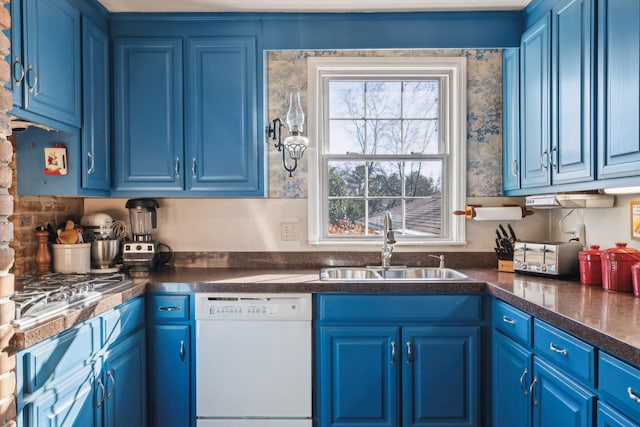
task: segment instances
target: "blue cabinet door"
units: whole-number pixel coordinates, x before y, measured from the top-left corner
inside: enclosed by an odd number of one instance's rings
[[[25,74],[23,88],[25,102],[23,107],[30,112],[77,127],[81,126],[81,104],[80,100],[81,88],[81,72],[80,53],[81,31],[80,12],[64,0],[23,0],[23,22],[25,62]]]
[[[594,140],[594,80],[594,61],[595,38],[593,4],[592,0],[563,0],[552,9],[552,38],[553,42],[552,57],[552,134],[550,158],[553,184],[558,184],[593,180],[595,176],[594,159],[595,155]]]
[[[257,41],[255,37],[206,37],[208,38],[187,38],[186,71],[185,116],[187,179],[187,189],[193,192],[215,192],[221,196],[263,196],[263,154],[264,144],[258,134],[257,111]]]
[[[636,0],[599,0],[598,5],[598,110],[598,179],[638,176],[640,169],[640,86],[640,3]]]
[[[600,401],[598,401],[597,408],[597,427],[636,427],[639,425],[632,421],[619,413],[619,412]]]
[[[320,327],[319,359],[316,381],[318,389],[317,408],[320,427],[354,426],[397,427],[399,423],[399,377],[398,372],[401,362],[400,329],[396,327],[360,327]]]
[[[114,113],[115,169],[114,190],[159,191],[184,190],[183,136],[182,39],[178,37],[140,37],[136,38],[116,38],[113,42],[114,72]]]
[[[549,161],[550,149],[550,112],[549,108],[550,88],[550,15],[546,14],[529,28],[522,36],[520,52],[521,56],[521,105],[521,154],[522,158],[521,179],[522,189],[550,185]]]
[[[151,331],[150,342],[150,352],[154,357],[150,372],[149,384],[150,402],[150,425],[158,427],[188,426],[192,425],[191,406],[191,363],[190,358],[191,350],[190,325],[155,325]]]
[[[83,47],[82,94],[82,105],[83,111],[81,143],[82,149],[82,180],[81,185],[83,189],[99,190],[108,191],[110,187],[110,156],[110,130],[109,53],[109,43],[108,34],[84,16],[82,20],[83,32],[82,43]]]
[[[532,417],[531,399],[529,393],[529,387],[533,377],[532,352],[501,333],[494,330],[493,336],[492,371],[493,379],[492,383],[493,427],[527,427],[531,425]]]
[[[99,385],[93,367],[88,367],[87,369],[83,369],[67,381],[60,382],[56,387],[43,394],[25,408],[25,412],[29,414],[23,425],[31,427],[66,427],[89,426],[101,426],[100,419],[102,400],[105,396],[102,389]]]
[[[595,395],[564,375],[538,357],[534,361],[534,378],[535,382],[532,396],[534,408],[533,417],[533,427],[591,427],[593,424]]]
[[[403,404],[402,427],[447,425],[464,426],[480,426],[479,394],[480,376],[480,327],[468,326],[442,326],[428,327],[402,327],[403,354],[402,359],[402,397]]]
[[[514,48],[503,50],[502,64],[503,94],[503,141],[502,145],[503,167],[503,191],[516,190],[520,188],[520,124],[519,109],[520,98],[519,93],[520,87],[519,83],[520,79],[519,72],[519,49]]]
[[[14,0],[7,2],[3,6],[8,9],[11,17],[11,28],[7,29],[3,31],[6,37],[10,39],[11,45],[10,65],[11,67],[10,78],[5,84],[6,88],[11,91],[13,102],[13,106],[19,108],[23,106],[23,89],[25,68],[24,63],[25,60],[22,49],[22,9],[22,0]]]
[[[141,330],[113,347],[108,352],[102,372],[102,381],[105,387],[106,395],[104,402],[104,425],[108,427],[133,426],[146,426],[146,381],[145,330]]]

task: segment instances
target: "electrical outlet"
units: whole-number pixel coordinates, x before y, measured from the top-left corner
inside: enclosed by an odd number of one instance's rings
[[[572,228],[573,239],[577,239],[583,246],[586,245],[585,231],[585,227],[584,224],[577,224]]]
[[[295,241],[299,240],[298,223],[281,223],[281,241]]]

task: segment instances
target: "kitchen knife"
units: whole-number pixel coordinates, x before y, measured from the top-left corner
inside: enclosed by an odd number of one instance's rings
[[[509,238],[509,236],[506,231],[502,224],[497,225],[502,233],[502,237],[503,237],[508,240]]]
[[[517,238],[513,229],[511,225],[509,224],[507,224],[507,227],[510,233],[511,239],[512,244],[513,242],[517,241]]]

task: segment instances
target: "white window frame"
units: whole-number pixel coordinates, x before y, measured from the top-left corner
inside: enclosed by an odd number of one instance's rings
[[[325,205],[328,200],[328,179],[322,165],[324,150],[328,149],[328,141],[325,135],[328,130],[328,113],[323,106],[325,95],[328,91],[328,81],[333,78],[348,77],[377,78],[440,78],[445,84],[441,91],[445,95],[441,101],[441,142],[444,154],[448,155],[450,161],[445,166],[442,192],[443,224],[445,233],[437,238],[421,238],[396,235],[397,245],[457,245],[465,244],[465,217],[446,213],[464,208],[466,201],[466,133],[467,119],[466,96],[466,57],[416,57],[412,58],[384,57],[311,57],[307,59],[308,82],[308,131],[310,146],[305,155],[308,159],[308,243],[316,245],[379,245],[379,239],[359,236],[352,238],[328,236],[326,226],[327,222]]]

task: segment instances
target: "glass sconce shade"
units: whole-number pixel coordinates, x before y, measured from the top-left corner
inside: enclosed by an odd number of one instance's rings
[[[288,127],[289,133],[294,134],[303,132],[303,127],[305,119],[305,116],[301,106],[300,93],[296,92],[290,94],[290,102],[288,111],[286,117],[286,122]]]
[[[298,160],[302,158],[305,151],[309,144],[309,140],[305,137],[300,135],[291,135],[284,139],[284,146],[289,155],[290,158],[294,160]]]

